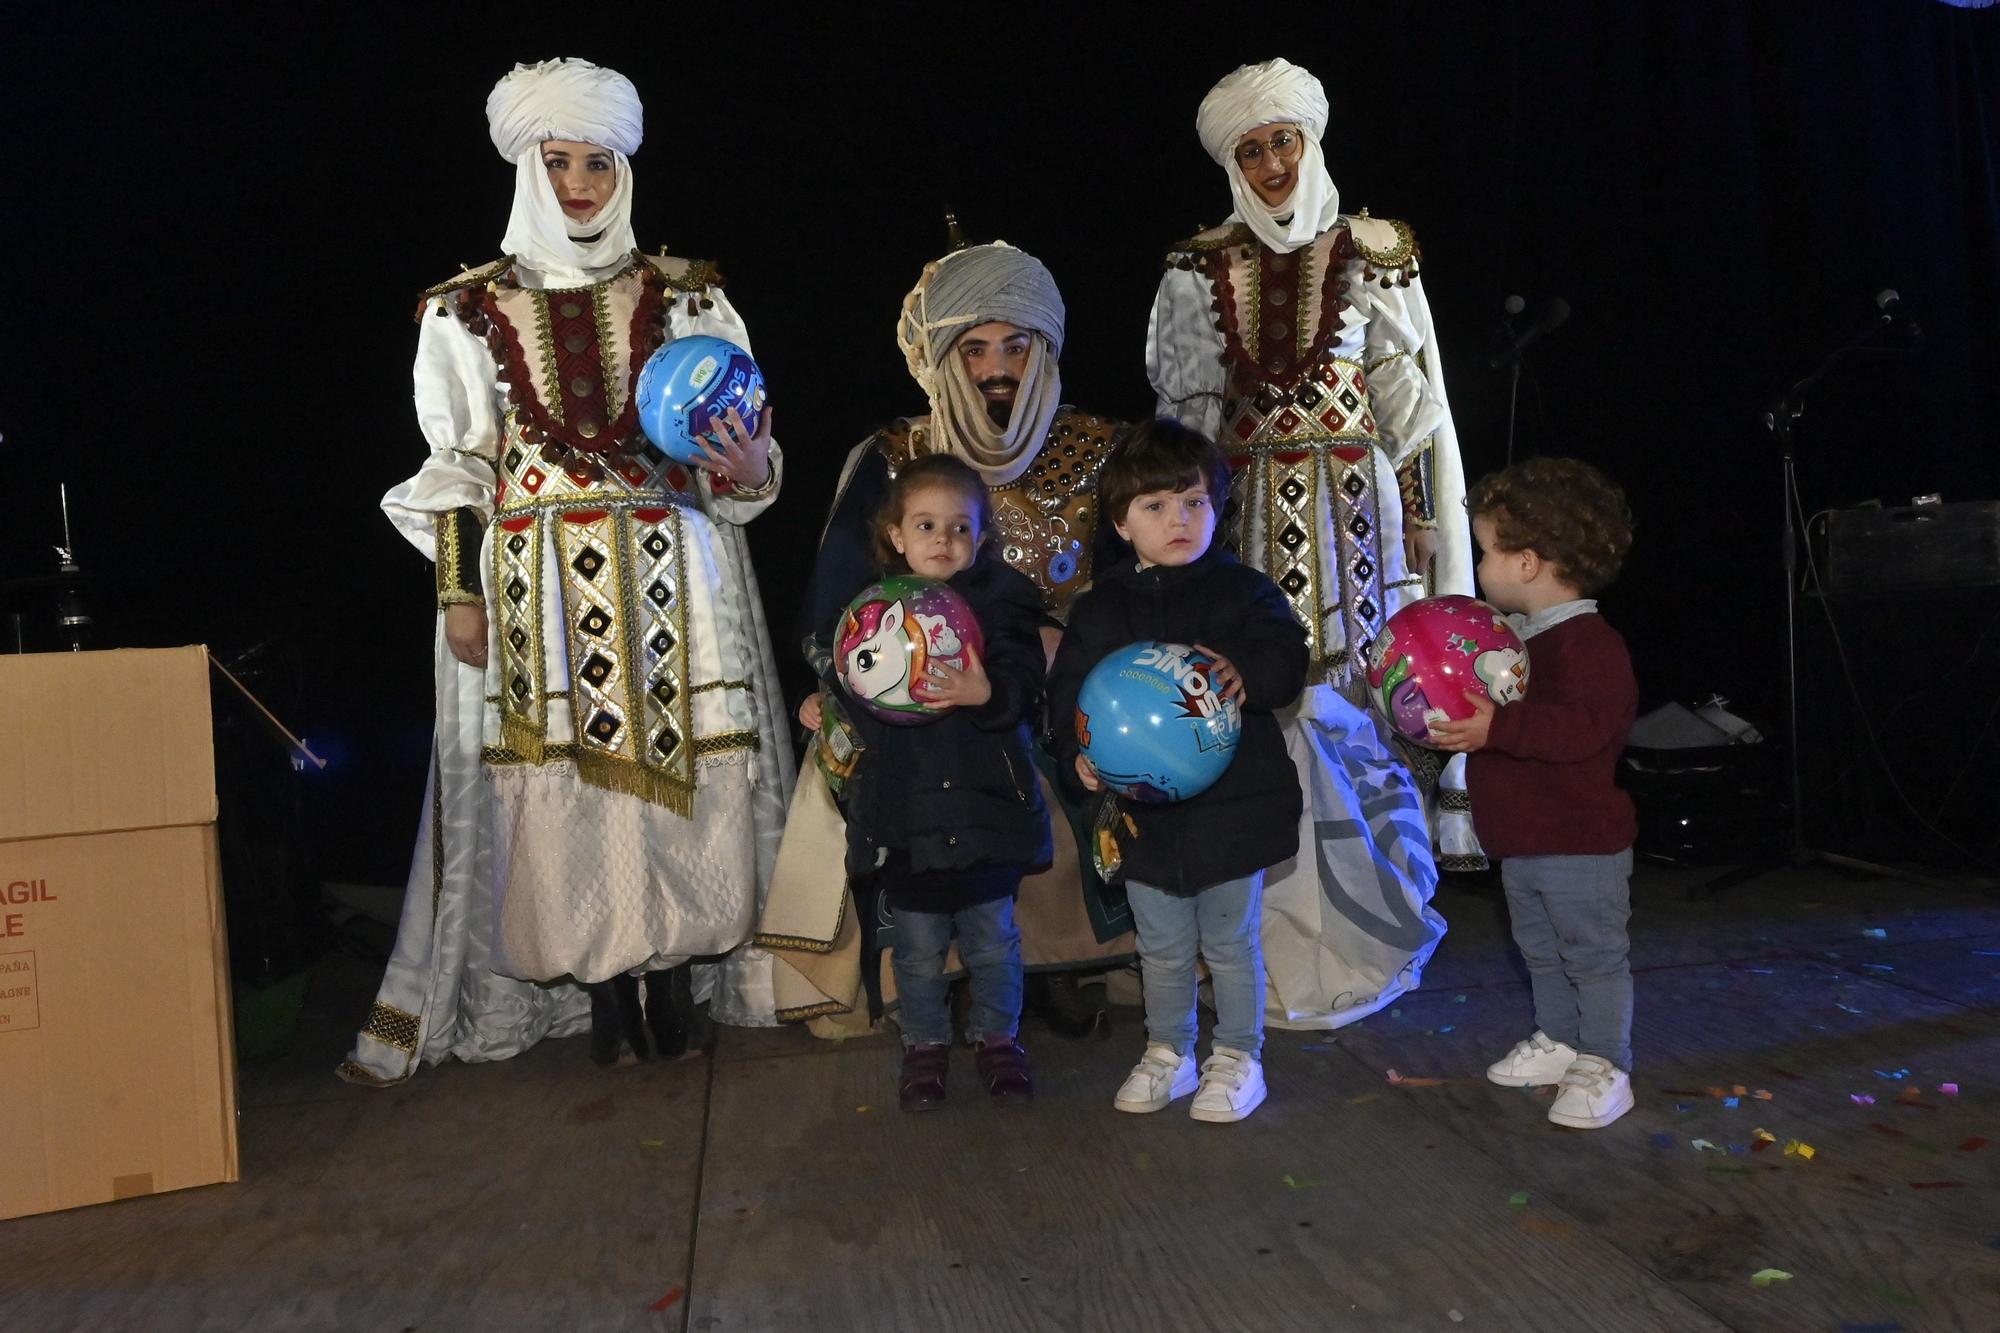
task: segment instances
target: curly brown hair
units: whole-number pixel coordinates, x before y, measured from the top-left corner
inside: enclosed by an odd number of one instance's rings
[[[1602,471],[1578,459],[1536,458],[1486,476],[1470,490],[1465,502],[1471,517],[1491,520],[1499,549],[1509,552],[1532,550],[1584,595],[1594,595],[1615,580],[1633,540],[1634,521],[1624,491]]]
[[[924,488],[941,487],[956,489],[966,498],[979,531],[975,546],[975,559],[992,547],[995,538],[990,495],[982,477],[962,459],[950,454],[927,454],[904,465],[891,482],[887,497],[872,523],[873,551],[878,567],[886,573],[908,573],[909,565],[890,539],[889,530],[902,522],[909,496]]]

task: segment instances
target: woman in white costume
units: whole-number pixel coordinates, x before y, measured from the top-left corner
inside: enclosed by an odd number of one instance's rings
[[[629,80],[578,59],[516,67],[487,99],[492,141],[517,174],[502,258],[427,291],[420,307],[414,402],[429,456],[383,503],[392,523],[436,564],[438,604],[436,756],[397,942],[380,993],[341,1076],[368,1084],[396,1083],[440,1058],[503,1059],[546,1037],[593,1031],[592,1057],[682,1053],[698,1030],[697,991],[708,992],[711,1017],[734,1023],[773,1023],[768,956],[745,946],[776,847],[793,772],[776,674],[742,526],[773,502],[783,470],[768,424],[733,421],[703,467],[680,467],[654,449],[636,426],[636,373],[663,341],[699,332],[750,345],[711,264],[637,252],[629,219],[643,112]],[[729,955],[697,980],[688,959]]]
[[[1394,609],[1428,594],[1473,591],[1460,462],[1412,233],[1403,223],[1343,214],[1321,150],[1329,106],[1318,79],[1282,59],[1236,69],[1203,99],[1196,125],[1204,146],[1227,174],[1235,208],[1228,222],[1174,247],[1152,311],[1146,354],[1159,410],[1217,439],[1237,472],[1233,548],[1282,587],[1309,636],[1314,675],[1287,731],[1308,799],[1299,860],[1267,881],[1264,937],[1273,1024],[1331,1026],[1365,1015],[1415,984],[1444,927],[1428,905],[1437,874],[1420,793],[1360,708],[1365,651]],[[1480,863],[1463,795],[1462,763],[1440,776],[1432,756],[1407,754],[1438,792],[1437,835],[1447,865]]]

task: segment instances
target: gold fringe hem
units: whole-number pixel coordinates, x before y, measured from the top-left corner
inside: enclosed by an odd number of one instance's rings
[[[599,789],[636,797],[650,804],[660,806],[684,818],[691,818],[695,789],[693,781],[643,767],[630,761],[583,750],[575,756],[579,777],[586,783]]]

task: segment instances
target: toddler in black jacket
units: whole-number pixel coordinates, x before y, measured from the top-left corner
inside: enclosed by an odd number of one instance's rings
[[[1305,687],[1307,640],[1276,584],[1212,543],[1230,478],[1223,455],[1212,441],[1169,420],[1139,426],[1104,463],[1099,481],[1100,512],[1133,547],[1133,558],[1102,568],[1091,591],[1076,602],[1049,679],[1050,712],[1061,777],[1073,789],[1098,791],[1103,785],[1081,751],[1073,720],[1084,677],[1107,654],[1141,639],[1190,645],[1218,659],[1211,684],[1242,707],[1242,731],[1232,763],[1213,786],[1186,801],[1155,806],[1121,799],[1122,863],[1141,956],[1149,1046],[1114,1100],[1118,1110],[1150,1113],[1193,1091],[1192,1117],[1214,1123],[1245,1119],[1266,1097],[1261,1055],[1265,985],[1259,936],[1263,871],[1297,853],[1302,797],[1275,713],[1294,701]],[[1195,963],[1198,952],[1210,968],[1217,1014],[1211,1056],[1197,1071],[1192,1054],[1197,1033]]]
[[[993,1101],[1006,1105],[1031,1100],[1034,1086],[1017,1034],[1023,994],[1023,966],[1012,901],[1024,875],[1047,868],[1053,858],[1050,825],[1030,751],[1030,720],[1038,716],[1044,685],[1041,596],[1034,584],[987,550],[990,501],[982,478],[956,457],[933,455],[914,460],[896,476],[875,526],[882,567],[944,581],[967,601],[979,621],[987,652],[962,670],[935,661],[910,691],[920,702],[953,706],[937,720],[913,726],[887,726],[856,705],[847,709],[863,748],[845,793],[849,875],[862,901],[871,887],[893,911],[893,961],[905,1045],[898,1098],[906,1110],[930,1109],[944,1102],[951,1031],[944,966],[954,932],[969,979],[976,1067]],[[817,643],[809,648],[831,691],[839,663]],[[823,718],[820,695],[800,707],[800,722],[817,731]]]

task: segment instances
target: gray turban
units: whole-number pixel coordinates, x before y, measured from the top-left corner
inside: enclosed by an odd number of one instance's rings
[[[1057,362],[1064,339],[1066,310],[1051,274],[1037,259],[1003,242],[955,251],[926,266],[917,286],[904,298],[896,335],[911,373],[931,400],[933,448],[963,457],[994,487],[1012,482],[1035,460],[1060,404],[1061,385]],[[997,320],[1036,334],[1007,426],[995,426],[953,345],[966,329]]]

